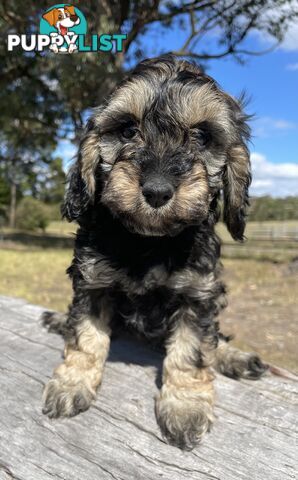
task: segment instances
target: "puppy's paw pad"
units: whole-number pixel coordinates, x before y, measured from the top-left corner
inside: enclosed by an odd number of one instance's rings
[[[183,402],[179,405],[175,405],[159,399],[156,406],[156,416],[163,436],[168,443],[181,449],[189,451],[199,444],[205,433],[209,431],[213,420],[212,410],[210,406],[207,402],[201,402],[196,405],[188,405],[188,402]]]
[[[62,378],[52,378],[46,386],[43,395],[43,402],[44,404],[42,412],[50,418],[57,418],[61,416],[72,417],[88,409],[93,399],[93,395],[84,383],[82,382],[75,385],[70,385],[65,382],[64,383]]]

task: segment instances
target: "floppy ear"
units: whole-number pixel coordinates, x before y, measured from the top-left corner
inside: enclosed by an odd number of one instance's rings
[[[53,9],[49,11],[42,15],[43,20],[44,18],[52,27],[55,23],[55,13],[54,13],[56,9]]]
[[[249,198],[248,191],[251,181],[251,174],[250,157],[247,143],[250,138],[250,127],[247,121],[253,117],[245,113],[244,109],[249,102],[244,91],[237,100],[226,94],[224,94],[230,110],[234,127],[235,128],[233,142],[227,153],[227,158],[223,180],[224,206],[224,220],[231,235],[236,240],[244,241],[244,233],[246,222],[247,211],[249,204]]]
[[[67,183],[64,201],[61,208],[61,212],[63,217],[67,218],[68,221],[72,221],[77,220],[85,214],[89,206],[93,204],[95,195],[96,185],[96,168],[100,158],[98,144],[98,134],[92,129],[93,125],[92,120],[88,122],[81,141],[77,160],[69,172],[67,179]]]
[[[249,152],[244,142],[242,143],[231,147],[228,156],[225,173],[224,174],[224,220],[230,233],[235,240],[243,240],[246,221],[246,213],[249,202],[248,190],[251,180]]]
[[[66,8],[64,9],[70,13],[70,15],[75,15],[75,7],[72,5],[67,5],[63,8]]]
[[[77,161],[70,170],[67,177],[66,192],[65,191],[64,201],[61,208],[62,217],[67,219],[69,222],[79,219],[86,211],[90,203],[91,197],[88,191],[86,184],[82,178],[80,168],[79,162]]]

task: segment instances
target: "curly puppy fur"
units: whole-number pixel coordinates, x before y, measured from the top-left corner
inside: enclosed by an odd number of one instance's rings
[[[220,332],[216,317],[226,304],[224,286],[220,279],[220,242],[213,229],[219,217],[218,207],[219,195],[223,192],[224,220],[234,240],[243,240],[249,186],[251,178],[248,147],[249,129],[241,104],[221,90],[215,81],[193,64],[167,56],[142,62],[115,91],[104,105],[95,110],[85,129],[76,162],[70,172],[63,210],[65,218],[79,223],[73,261],[68,271],[73,283],[73,302],[66,317],[46,315],[44,319],[50,329],[59,331],[65,337],[65,360],[56,370],[44,392],[44,412],[51,417],[72,416],[88,408],[101,382],[104,365],[109,350],[110,334],[117,324],[129,326],[150,339],[163,339],[166,349],[163,371],[163,385],[156,401],[156,416],[166,441],[185,449],[192,449],[212,424],[214,399],[212,366],[230,377],[259,378],[267,368],[256,355],[244,353],[230,347],[226,338]]]

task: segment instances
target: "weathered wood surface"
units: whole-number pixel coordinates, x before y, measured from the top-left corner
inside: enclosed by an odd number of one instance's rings
[[[162,442],[154,416],[154,396],[157,390],[156,376],[161,364],[160,355],[128,339],[115,340],[105,373],[103,384],[97,400],[90,410],[72,419],[50,420],[41,414],[41,395],[43,386],[60,359],[63,341],[55,335],[50,335],[43,330],[38,321],[42,309],[19,300],[0,297],[0,360],[0,480],[7,480],[111,480],[158,480],[209,479],[232,480],[280,480],[297,478],[297,444],[295,440],[297,383],[268,375],[264,380],[256,382],[243,381],[239,382],[219,376],[216,381],[217,393],[216,413],[218,418],[211,433],[206,436],[202,444],[192,452],[183,452]]]

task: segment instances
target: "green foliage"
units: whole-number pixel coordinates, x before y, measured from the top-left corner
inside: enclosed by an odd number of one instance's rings
[[[176,30],[178,37],[181,31],[181,45],[174,53],[179,56],[191,57],[203,63],[211,59],[231,56],[242,61],[250,52],[242,46],[251,31],[261,31],[270,36],[273,44],[281,41],[289,24],[298,14],[297,0],[246,0],[232,1],[228,0],[210,1],[184,1],[170,0],[165,2],[148,0],[132,1],[107,0],[103,2],[93,0],[79,5],[87,20],[89,33],[113,33],[121,31],[127,33],[127,39],[124,44],[124,52],[99,54],[81,53],[77,55],[54,55],[50,51],[40,54],[24,52],[19,48],[7,54],[6,47],[7,33],[38,33],[39,23],[42,13],[53,4],[45,0],[15,0],[10,2],[0,2],[0,70],[4,73],[0,78],[0,105],[3,121],[1,128],[9,128],[12,136],[14,131],[19,138],[21,129],[47,141],[67,132],[76,136],[83,123],[82,112],[101,103],[114,86],[116,82],[124,76],[126,69],[145,57],[169,52],[166,46],[158,47],[158,35],[155,42],[148,42],[145,34],[149,32],[162,33],[166,29]],[[206,37],[206,33],[214,32],[212,46]],[[11,122],[5,121],[6,117],[10,117]],[[48,133],[48,138],[44,137],[44,132]]]
[[[286,220],[298,220],[298,197],[274,198],[267,196],[261,197],[256,197],[251,200],[251,205],[249,215],[249,220],[252,221]]]
[[[52,159],[48,166],[47,170],[36,179],[36,197],[48,204],[58,204],[62,202],[64,194],[66,177],[65,173],[63,169],[63,163],[62,158],[58,157]]]
[[[22,199],[17,208],[17,227],[21,229],[32,231],[40,229],[44,232],[50,221],[50,217],[48,207],[40,201],[31,197],[26,197]]]
[[[60,202],[56,204],[48,204],[46,205],[50,222],[62,221],[61,220],[61,212],[60,205],[61,207],[61,202]]]
[[[241,62],[250,52],[242,46],[250,32],[260,31],[271,37],[273,44],[281,41],[289,25],[298,15],[297,0],[253,0],[185,1],[169,0],[165,2],[148,0],[131,1],[127,0],[92,0],[79,5],[87,19],[89,33],[108,33],[123,32],[128,33],[123,52],[99,54],[82,53],[71,55],[55,55],[51,52],[24,52],[20,47],[7,53],[7,33],[37,34],[41,15],[54,4],[47,0],[14,0],[0,2],[0,166],[13,193],[9,217],[13,218],[15,199],[29,194],[49,203],[61,202],[63,179],[62,164],[52,158],[57,142],[61,139],[77,140],[84,121],[84,115],[88,108],[99,105],[113,89],[117,81],[124,77],[126,70],[145,57],[165,53],[173,53],[178,56],[192,58],[204,64],[211,59],[232,57]],[[147,42],[148,35],[158,31],[162,34],[165,29],[175,30],[182,43],[175,52],[167,51],[167,47],[160,48],[157,41]],[[0,188],[0,205],[8,205],[7,199],[1,204],[1,185]],[[214,34],[210,45],[208,33]]]

